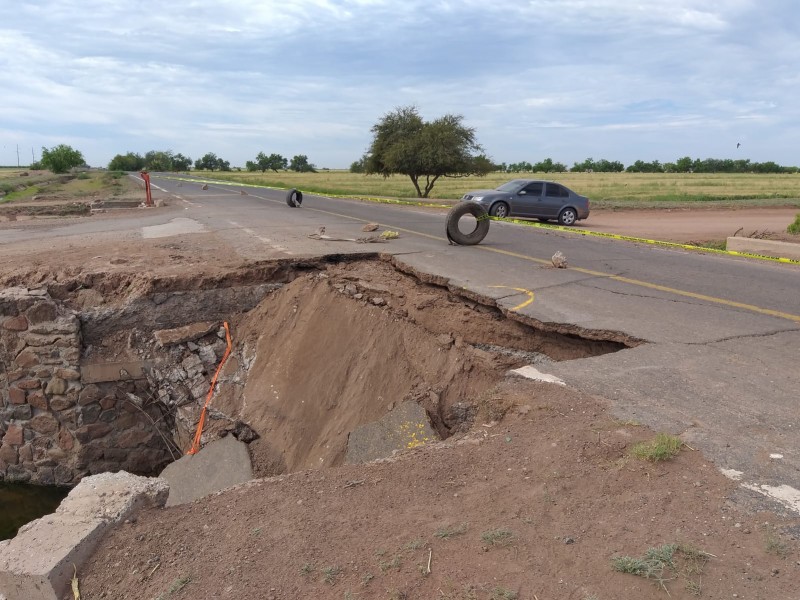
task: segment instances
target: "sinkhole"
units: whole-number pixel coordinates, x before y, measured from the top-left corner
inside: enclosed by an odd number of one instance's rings
[[[494,301],[449,285],[447,281],[409,270],[391,258],[334,256],[310,260],[284,260],[254,265],[218,277],[156,277],[141,273],[82,274],[44,282],[34,289],[13,283],[0,291],[0,364],[2,368],[2,404],[0,411],[0,482],[70,487],[89,474],[122,470],[153,476],[188,450],[215,371],[228,346],[222,323],[227,321],[232,335],[231,353],[219,374],[203,434],[204,443],[230,434],[248,445],[256,477],[371,460],[386,453],[467,431],[481,410],[492,413],[491,390],[513,367],[601,355],[637,345],[640,341],[617,334],[547,326],[496,306]],[[419,429],[404,431],[409,422]],[[379,423],[378,434],[368,428]]]

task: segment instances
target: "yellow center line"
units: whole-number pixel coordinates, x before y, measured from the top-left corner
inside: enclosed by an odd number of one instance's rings
[[[754,305],[683,290],[649,282],[578,267],[570,267],[570,270],[589,275],[617,281],[631,285],[704,301],[724,306],[741,309],[756,313],[789,320],[800,324],[800,315],[793,314],[765,308]],[[550,260],[546,260],[515,252],[481,245],[476,245],[476,249],[513,257],[530,262],[547,265],[552,264]],[[449,242],[446,237],[437,236],[393,225],[380,223],[382,226],[407,233],[430,239]],[[317,212],[350,220],[366,223],[370,222],[369,220],[322,209],[305,207],[302,210]],[[511,310],[517,310],[531,303],[532,299]],[[279,203],[279,201],[263,198],[272,202]]]
[[[527,289],[501,285],[496,285],[494,286],[489,286],[492,288],[498,288],[509,289],[517,291],[528,295],[528,298],[529,299],[514,307],[510,309],[513,311],[517,311],[531,304],[534,300],[534,292]]]

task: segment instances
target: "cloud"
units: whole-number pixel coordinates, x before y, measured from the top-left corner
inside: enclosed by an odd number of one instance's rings
[[[763,140],[763,146],[747,146],[787,165],[798,161],[790,140],[800,121],[795,102],[800,86],[794,65],[800,45],[791,17],[795,5],[787,0],[756,4],[753,0],[725,0],[712,5],[703,0],[677,0],[665,5],[636,0],[408,0],[402,3],[389,0],[237,0],[122,3],[116,0],[45,0],[0,6],[0,70],[5,74],[0,116],[0,164],[16,162],[8,148],[78,142],[90,163],[105,164],[117,152],[167,148],[196,157],[210,150],[238,165],[261,151],[306,154],[318,165],[345,167],[362,153],[370,141],[369,128],[381,115],[399,105],[416,104],[427,119],[446,113],[461,114],[496,161],[540,160],[542,152],[560,152],[554,159],[567,162],[593,155],[628,161],[675,149],[679,155],[712,154],[721,131]]]

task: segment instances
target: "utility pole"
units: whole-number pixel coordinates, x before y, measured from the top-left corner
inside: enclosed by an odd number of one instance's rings
[[[17,163],[18,169],[20,166],[19,150],[19,146],[18,144],[16,145],[17,161],[18,165]]]
[[[35,163],[34,149],[33,146],[31,150],[32,152],[32,160],[31,164]]]

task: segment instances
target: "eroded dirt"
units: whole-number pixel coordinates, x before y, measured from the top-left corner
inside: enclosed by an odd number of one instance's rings
[[[374,464],[305,471],[261,481],[187,505],[148,513],[108,535],[81,576],[83,597],[124,599],[161,598],[234,598],[242,600],[314,598],[528,599],[755,598],[785,600],[796,598],[800,568],[795,543],[779,532],[787,523],[767,514],[745,514],[729,498],[734,486],[698,453],[685,448],[675,460],[652,465],[627,456],[633,443],[653,435],[644,428],[614,420],[597,400],[559,387],[508,379],[492,389],[487,397],[498,408],[513,407],[500,424],[484,413],[469,433]],[[640,557],[650,548],[674,543],[685,544],[707,553],[693,570],[686,564],[679,573],[663,573],[668,594],[655,581],[612,571],[611,559],[620,556]]]

